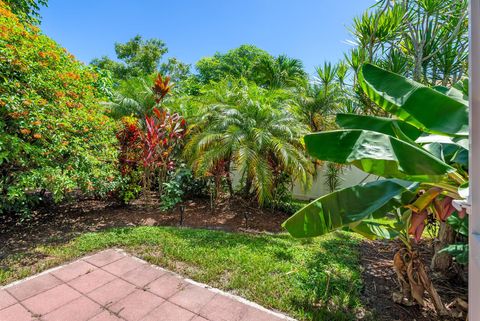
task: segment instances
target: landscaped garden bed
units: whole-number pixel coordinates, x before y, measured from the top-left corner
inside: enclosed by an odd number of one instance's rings
[[[102,201],[86,200],[51,209],[50,215],[42,214],[39,219],[15,227],[3,225],[1,236],[0,283],[4,285],[102,249],[121,248],[134,255],[190,278],[247,298],[267,307],[281,311],[301,320],[397,320],[412,319],[428,321],[437,319],[433,306],[429,305],[423,309],[417,306],[405,307],[393,302],[391,293],[398,287],[392,267],[392,258],[399,244],[392,244],[381,241],[369,241],[348,232],[340,232],[309,240],[296,240],[281,231],[280,224],[288,215],[283,213],[253,209],[240,200],[225,201],[220,203],[215,213],[211,212],[208,199],[195,199],[184,203],[186,207],[183,227],[179,226],[180,212],[178,208],[168,212],[162,212],[157,208],[140,203],[126,207]],[[457,297],[466,298],[466,287],[462,280],[434,279],[445,302],[453,302]],[[420,244],[427,261],[431,258],[432,249],[428,240]],[[244,214],[245,210],[251,212],[247,228]],[[455,291],[450,291],[452,282],[457,286]]]
[[[199,60],[192,66],[172,57],[164,58],[168,50],[163,40],[138,36],[114,46],[116,58],[95,58],[86,65],[41,31],[39,9],[47,0],[0,0],[0,271],[0,283],[4,285],[102,249],[117,248],[188,277],[238,295],[301,320],[447,320],[467,318],[468,300],[466,291],[469,251],[469,106],[467,1],[382,0],[354,19],[350,31],[352,48],[336,63],[324,62],[310,75],[302,60],[284,55],[274,55],[249,43]]]
[[[184,227],[140,226],[162,216],[168,217],[169,213],[159,213],[157,208],[143,209],[108,209],[86,213],[64,213],[44,222],[38,222],[30,228],[26,225],[1,236],[2,248],[0,264],[0,281],[3,285],[96,251],[109,248],[121,248],[136,256],[192,279],[246,298],[267,307],[281,311],[301,320],[354,320],[356,313],[365,314],[360,298],[362,285],[358,251],[359,237],[339,232],[323,238],[308,240],[297,240],[284,233],[270,233],[279,229],[271,223],[272,215],[259,214],[252,217],[250,231],[233,233],[213,229],[243,230],[243,221],[238,226],[223,220],[224,214],[202,214],[202,206],[197,208],[200,217],[210,215],[218,220],[210,220],[210,230]],[[243,217],[242,212],[234,214]],[[162,224],[161,218],[157,223]]]

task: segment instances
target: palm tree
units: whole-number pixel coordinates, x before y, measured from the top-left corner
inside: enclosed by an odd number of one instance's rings
[[[267,88],[272,89],[282,89],[292,88],[304,85],[306,82],[306,74],[304,70],[302,60],[291,58],[285,55],[281,55],[275,58],[269,56],[263,57],[260,59],[254,69],[258,76],[258,83]]]
[[[336,112],[347,106],[350,99],[348,92],[345,87],[345,80],[347,76],[348,68],[342,61],[335,65],[325,62],[324,65],[316,68],[316,76],[313,82],[304,87],[297,95],[297,101],[295,110],[300,119],[309,126],[311,131],[314,132],[330,129],[334,126],[333,122],[333,118]]]
[[[307,186],[311,183],[311,175],[313,168],[311,161],[305,156],[301,138],[307,129],[289,112],[290,93],[280,90],[268,90],[242,80],[225,80],[211,85],[205,90],[202,98],[204,105],[197,120],[197,125],[200,129],[193,133],[185,148],[185,157],[191,160],[192,167],[197,174],[204,175],[219,173],[224,173],[229,178],[232,172],[238,172],[242,178],[244,192],[248,194],[254,191],[259,205],[264,205],[272,200],[274,192],[280,182],[280,174],[288,174],[292,181],[296,180]]]
[[[155,96],[151,86],[154,81],[153,76],[143,76],[141,77],[134,77],[127,80],[121,81],[117,89],[113,92],[113,96],[110,102],[104,103],[110,111],[110,115],[114,118],[119,119],[125,116],[133,116],[141,120],[145,115],[149,115],[155,105]]]

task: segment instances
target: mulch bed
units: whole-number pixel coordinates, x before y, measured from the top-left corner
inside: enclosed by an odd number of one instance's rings
[[[0,222],[0,259],[5,255],[30,249],[38,244],[57,242],[64,242],[86,232],[93,232],[112,227],[145,226],[180,226],[180,205],[171,211],[161,212],[156,205],[149,201],[145,204],[144,200],[139,200],[128,206],[121,206],[112,202],[85,199],[34,213],[32,217],[28,222],[12,224],[12,222]],[[184,202],[183,226],[188,227],[214,229],[230,231],[263,232],[277,233],[281,231],[281,223],[289,217],[285,213],[258,208],[238,198],[220,200],[212,212],[209,199],[198,198],[190,200]]]
[[[180,226],[180,206],[171,211],[161,212],[155,204],[150,204],[140,201],[128,206],[120,206],[114,203],[87,199],[44,210],[34,215],[31,220],[22,224],[12,224],[12,222],[0,222],[0,261],[8,255],[27,251],[41,244],[63,243],[83,233],[97,231],[111,227],[140,226]],[[362,299],[367,309],[373,313],[376,320],[382,321],[409,320],[423,321],[440,320],[454,320],[447,318],[441,319],[435,314],[432,304],[427,300],[426,308],[415,305],[409,307],[394,303],[391,293],[399,289],[392,263],[393,256],[400,244],[396,242],[364,241],[360,244],[361,261],[363,269],[364,288],[362,292]],[[184,202],[183,226],[254,233],[263,232],[277,233],[281,231],[281,223],[289,216],[282,212],[260,209],[239,198],[221,200],[212,213],[209,200],[199,198]],[[467,287],[465,282],[456,278],[450,279],[434,276],[433,281],[443,300],[447,304],[459,297],[467,302]],[[429,241],[423,241],[417,246],[428,267],[432,255],[432,249]]]
[[[362,294],[362,299],[368,310],[374,311],[376,315],[376,320],[382,321],[411,320],[421,321],[446,320],[465,320],[466,316],[453,302],[458,298],[467,301],[468,290],[465,281],[461,280],[454,274],[449,278],[433,273],[429,273],[436,288],[442,298],[444,304],[450,305],[457,317],[440,317],[435,313],[432,302],[427,298],[425,308],[416,304],[412,306],[405,306],[394,302],[392,298],[392,293],[400,289],[393,267],[393,257],[396,252],[401,246],[401,242],[369,241],[364,241],[361,245],[361,258],[363,269],[363,279],[365,285]],[[433,250],[431,244],[431,240],[425,240],[416,245],[427,269],[429,267],[433,254]]]

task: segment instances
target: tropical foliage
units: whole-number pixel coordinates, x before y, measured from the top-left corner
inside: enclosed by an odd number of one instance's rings
[[[192,167],[197,174],[204,176],[210,175],[216,177],[219,185],[222,176],[226,177],[232,191],[231,174],[236,171],[241,177],[243,190],[247,195],[254,191],[260,205],[271,202],[276,189],[280,186],[281,173],[288,175],[290,181],[298,180],[308,187],[312,173],[312,164],[304,154],[300,138],[306,131],[306,127],[298,123],[290,111],[290,92],[281,90],[267,90],[245,80],[229,79],[207,86],[200,99],[202,105],[196,120],[196,126],[185,148],[185,157],[191,161]]]
[[[419,255],[412,246],[410,234],[418,241],[422,234],[429,216],[444,222],[453,212],[458,211],[457,220],[465,217],[465,210],[455,208],[451,201],[465,199],[460,190],[467,186],[468,166],[466,162],[468,151],[468,102],[463,98],[465,94],[455,88],[447,89],[443,87],[430,88],[367,63],[362,69],[361,85],[368,96],[378,106],[395,118],[341,114],[337,116],[337,122],[342,129],[307,135],[305,141],[309,153],[318,159],[356,166],[365,172],[379,176],[385,179],[340,190],[317,199],[299,211],[283,224],[294,237],[310,237],[324,234],[345,226],[369,238],[399,238],[406,246],[395,255],[395,268],[406,299],[413,298],[423,305],[423,293],[426,289],[431,296],[438,312],[444,314],[446,310],[427,276]],[[391,225],[374,221],[390,214],[397,220]]]
[[[90,194],[105,195],[115,188],[118,175],[116,163],[117,154],[114,122],[102,112],[99,102],[105,98],[102,78],[90,68],[83,65],[48,37],[42,34],[36,26],[22,24],[5,3],[0,2],[0,94],[0,169],[1,173],[0,190],[0,212],[4,214],[9,213],[25,213],[35,204],[43,199],[51,197],[58,202],[74,190],[81,190]]]
[[[41,6],[47,6],[48,0],[5,0],[4,3],[8,5],[11,12],[17,16],[21,21],[27,24],[38,24],[41,18],[39,12]]]
[[[468,23],[466,15],[467,11],[467,0],[458,1],[426,0],[401,1],[381,0],[373,8],[354,20],[350,30],[353,38],[351,42],[355,47],[345,55],[346,62],[353,72],[353,89],[352,102],[368,114],[387,115],[384,111],[367,98],[359,86],[360,67],[365,63],[372,63],[395,73],[405,76],[423,84],[433,86],[437,85],[450,86],[456,83],[466,74],[467,68]]]
[[[342,229],[356,232],[368,238],[399,239],[404,245],[394,256],[394,265],[402,291],[396,298],[401,303],[416,301],[424,305],[423,295],[427,290],[439,314],[445,314],[446,310],[430,280],[416,247],[427,226],[440,226],[434,248],[434,267],[468,263],[468,220],[463,206],[468,198],[468,124],[467,33],[466,0],[381,0],[354,20],[350,28],[352,49],[337,63],[323,62],[309,76],[301,60],[284,55],[275,56],[253,45],[245,45],[201,59],[194,65],[186,64],[174,57],[164,58],[168,51],[166,43],[156,38],[146,39],[138,35],[124,43],[115,43],[115,59],[103,55],[85,66],[39,30],[39,8],[47,4],[46,0],[0,0],[0,215],[24,219],[37,204],[63,201],[72,195],[108,196],[127,203],[143,196],[147,200],[157,196],[161,210],[172,210],[189,195],[210,196],[213,211],[221,197],[241,197],[249,208],[253,206],[292,212],[300,206],[291,196],[295,185],[309,189],[317,178],[331,191],[302,208],[283,224],[294,237],[311,237]],[[356,167],[377,180],[342,189],[341,175],[347,167]],[[314,296],[327,300],[328,282],[324,294]]]

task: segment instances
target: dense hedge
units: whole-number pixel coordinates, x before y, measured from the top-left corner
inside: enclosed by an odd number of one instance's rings
[[[44,195],[51,195],[55,201],[60,201],[71,191],[79,190],[104,195],[115,188],[117,173],[117,153],[115,131],[115,123],[107,116],[103,114],[99,102],[103,98],[102,89],[103,79],[90,68],[77,61],[74,57],[52,40],[41,33],[37,27],[21,24],[5,3],[0,0],[0,177],[0,213],[27,213],[29,208]]]

